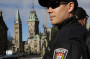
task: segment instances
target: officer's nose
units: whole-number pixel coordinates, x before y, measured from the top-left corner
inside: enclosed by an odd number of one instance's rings
[[[48,9],[48,12],[49,14],[53,12],[53,10],[50,6]]]

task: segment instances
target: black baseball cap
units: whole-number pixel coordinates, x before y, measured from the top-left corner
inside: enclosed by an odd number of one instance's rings
[[[82,7],[78,7],[75,13],[75,14],[78,18],[80,20],[81,19],[88,18],[89,17],[86,12]]]
[[[77,0],[38,0],[39,4],[44,7],[56,7],[60,5],[60,2],[66,2],[64,3],[74,2],[75,6],[74,8],[76,9],[78,7],[78,3]]]

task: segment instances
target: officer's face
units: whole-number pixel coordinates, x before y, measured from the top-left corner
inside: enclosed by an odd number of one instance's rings
[[[66,19],[69,17],[69,12],[68,11],[69,7],[68,9],[68,4],[63,4],[59,5],[59,6],[55,8],[49,7],[48,9],[49,17],[50,15],[51,24],[56,25],[56,24],[60,24]]]

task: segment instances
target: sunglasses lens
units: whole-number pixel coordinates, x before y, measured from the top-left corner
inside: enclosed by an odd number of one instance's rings
[[[54,9],[55,8],[59,7],[60,4],[58,3],[53,3],[51,7]]]
[[[48,8],[50,7],[54,9],[58,7],[60,5],[59,1],[58,3],[56,2],[52,2],[48,5],[47,9]]]
[[[49,9],[50,6],[53,10],[54,9],[58,7],[62,4],[69,4],[66,2],[62,2],[58,1],[54,1],[49,3],[48,4],[47,8]]]

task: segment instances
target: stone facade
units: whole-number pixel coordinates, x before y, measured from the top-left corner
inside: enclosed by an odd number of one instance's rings
[[[48,39],[50,42],[51,38],[51,28],[49,27],[47,29]]]
[[[29,30],[28,34],[29,32],[29,37],[27,38],[32,39],[33,39],[36,34],[39,34],[39,21],[36,14],[36,11],[31,11],[30,14],[30,18],[29,16],[28,23]]]
[[[46,26],[43,25],[43,32],[41,38],[41,55],[43,56],[45,53],[45,48],[46,48],[48,44],[48,42],[47,38],[48,40],[47,35],[48,37],[47,32]]]
[[[38,34],[39,34],[39,21],[36,14],[36,10],[35,12],[34,10],[30,12],[30,15],[28,21],[28,25],[29,31],[28,32],[29,36],[27,41],[25,42],[24,49],[25,53],[32,54],[40,54],[40,38]]]
[[[16,18],[14,22],[14,33],[15,45],[15,52],[22,52],[23,51],[22,42],[22,24],[19,13],[19,10],[17,10]]]
[[[33,54],[40,54],[40,49],[41,51],[40,46],[41,48],[40,44],[41,45],[40,43],[40,39],[39,35],[37,35],[31,40],[30,45],[30,53]]]
[[[40,54],[41,50],[40,46],[41,48],[41,42],[40,44],[41,40],[40,42],[40,37],[41,36],[37,35],[36,36],[35,35],[33,39],[30,39],[25,42],[24,49],[25,53],[30,54]]]
[[[8,44],[7,35],[7,31],[8,29],[3,19],[2,12],[0,9],[0,54],[5,52],[6,51],[8,47],[7,42]]]

